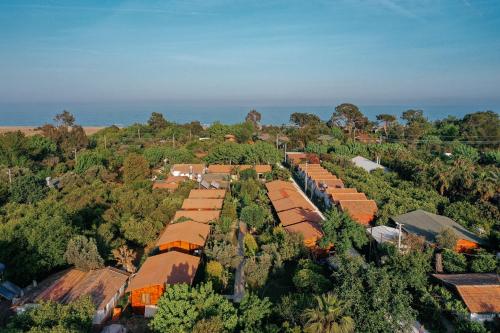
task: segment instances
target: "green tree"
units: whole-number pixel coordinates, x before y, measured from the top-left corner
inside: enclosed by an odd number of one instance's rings
[[[448,249],[453,250],[456,246],[458,239],[458,237],[454,231],[450,228],[446,228],[436,235],[436,242],[439,247],[443,249]]]
[[[224,268],[220,262],[214,260],[210,260],[207,264],[205,268],[205,273],[208,281],[211,281],[216,288],[223,288],[227,286],[228,280],[227,275]]]
[[[299,113],[295,112],[290,115],[290,122],[300,127],[308,126],[312,126],[319,125],[321,122],[320,118],[316,115],[311,113]]]
[[[92,327],[92,321],[95,311],[95,306],[90,297],[83,297],[66,305],[53,302],[44,302],[16,316],[12,316],[7,326],[6,332],[30,332],[34,333],[49,332],[62,332],[81,333],[90,332]]]
[[[10,191],[10,201],[18,203],[27,203],[32,204],[44,198],[47,191],[47,189],[44,184],[43,180],[40,179],[33,175],[26,175],[17,177],[13,180]]]
[[[470,264],[470,268],[472,272],[479,273],[495,272],[497,267],[497,260],[494,255],[490,254],[483,250],[475,254],[472,258]]]
[[[320,242],[320,246],[326,248],[333,245],[338,253],[344,253],[352,247],[360,248],[364,245],[368,243],[368,239],[364,227],[352,220],[346,213],[338,211],[337,209],[331,209],[326,215],[326,220],[322,222],[322,227],[324,235]]]
[[[218,317],[223,323],[224,329],[230,331],[236,327],[237,323],[237,314],[236,310],[230,302],[221,295],[215,293],[210,282],[196,287],[190,287],[185,284],[178,284],[170,285],[158,302],[158,310],[149,325],[154,332],[170,333],[191,332],[196,323],[204,319],[207,320]]]
[[[148,176],[149,178],[150,172],[149,165],[145,158],[140,155],[136,154],[130,154],[125,158],[123,168],[124,166],[124,179],[126,183],[133,183],[139,181],[144,181]]]
[[[306,319],[306,323],[304,328],[304,332],[309,333],[350,333],[354,332],[355,324],[352,318],[346,315],[345,315],[343,302],[338,300],[334,294],[329,293],[320,296],[316,296],[316,306],[305,310],[304,315]]]
[[[97,246],[94,239],[90,238],[90,239],[82,235],[79,235],[72,238],[68,243],[66,251],[64,254],[64,258],[69,265],[74,265],[78,268],[86,271],[91,270],[97,269],[103,267],[104,262],[98,251]]]
[[[255,255],[258,249],[258,247],[257,242],[256,242],[254,237],[249,233],[246,233],[244,237],[244,243],[245,255],[250,257]]]
[[[329,126],[332,127],[337,126],[345,129],[350,134],[356,131],[364,128],[368,124],[368,120],[359,109],[356,105],[351,104],[347,103],[343,103],[335,107],[335,111],[332,115],[328,123]]]
[[[466,258],[463,254],[454,252],[453,250],[446,249],[442,252],[443,266],[444,270],[449,273],[461,273],[466,272],[467,268],[467,262]]]
[[[272,257],[268,254],[265,253],[261,255],[248,258],[245,262],[244,271],[247,283],[250,288],[255,290],[261,288],[266,284],[269,274],[270,269],[272,265]]]
[[[260,122],[262,117],[260,113],[254,109],[250,110],[252,111],[249,111],[245,118],[245,122],[249,122],[253,124],[254,128],[259,129],[260,129]]]
[[[271,308],[272,304],[267,297],[261,299],[255,293],[247,292],[244,296],[240,304],[238,311],[239,312],[238,325],[241,328],[242,332],[262,332],[262,321],[269,317],[272,312]]]
[[[65,110],[60,114],[58,114],[54,117],[54,121],[60,125],[66,126],[69,127],[73,126],[75,122],[75,118],[69,111]]]
[[[396,122],[396,118],[394,115],[388,114],[380,114],[376,116],[377,121],[382,122],[384,131],[385,137],[388,137],[388,129],[392,124]]]
[[[168,126],[168,122],[165,119],[162,113],[153,112],[150,117],[147,124],[155,130],[160,130],[165,128]]]
[[[260,206],[256,204],[251,204],[244,207],[241,211],[240,215],[240,219],[244,222],[251,228],[258,230],[260,230],[264,227],[266,222],[268,219],[267,210]]]
[[[483,112],[477,112],[465,115],[461,123],[461,129],[462,135],[467,141],[482,142],[481,146],[499,146],[498,142],[500,141],[500,119],[498,113],[491,111],[485,111]],[[493,144],[486,144],[490,142]]]

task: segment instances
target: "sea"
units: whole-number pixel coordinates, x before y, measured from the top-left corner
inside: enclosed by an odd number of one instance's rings
[[[290,115],[295,112],[314,113],[324,120],[328,120],[334,111],[334,105],[302,106],[289,106],[215,105],[178,105],[166,102],[116,102],[82,103],[4,103],[0,102],[0,126],[36,126],[53,122],[54,115],[66,110],[70,111],[76,118],[77,123],[84,126],[108,126],[112,125],[125,126],[137,123],[146,123],[152,112],[162,113],[167,120],[182,123],[197,121],[207,125],[217,121],[228,124],[242,122],[249,111],[255,109],[262,114],[262,123],[276,125],[288,124]],[[403,111],[410,109],[420,109],[424,111],[424,115],[431,121],[445,118],[449,116],[460,118],[469,113],[487,110],[498,111],[500,109],[499,105],[468,106],[464,105],[358,105],[360,109],[370,120],[374,120],[377,114],[386,113],[400,117]]]

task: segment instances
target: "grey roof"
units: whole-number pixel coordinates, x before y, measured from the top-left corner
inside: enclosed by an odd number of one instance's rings
[[[482,285],[500,285],[500,281],[498,275],[494,273],[471,273],[467,274],[433,274],[434,277],[448,284],[456,286],[471,285],[469,286]]]
[[[385,167],[364,157],[360,156],[357,156],[351,159],[351,160],[355,165],[364,169],[368,172],[370,172],[377,169],[386,169]]]
[[[393,242],[398,240],[399,235],[399,231],[398,229],[386,226],[375,226],[377,227],[368,228],[366,229],[366,233],[371,236],[372,236],[375,241],[380,244],[382,243],[389,242]]]
[[[11,300],[16,297],[20,295],[22,291],[22,289],[13,283],[8,281],[5,281],[0,284],[0,296],[8,300]]]
[[[459,224],[451,219],[447,217],[435,214],[420,209],[391,218],[396,222],[403,224],[403,229],[410,233],[425,237],[426,240],[430,242],[435,242],[435,238],[442,230],[449,228],[456,234],[459,239],[463,239],[482,244],[486,241],[469,231]]]

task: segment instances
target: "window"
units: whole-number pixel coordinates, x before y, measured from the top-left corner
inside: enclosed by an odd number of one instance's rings
[[[141,296],[141,302],[146,305],[152,304],[151,303],[151,295],[148,293],[142,293]]]

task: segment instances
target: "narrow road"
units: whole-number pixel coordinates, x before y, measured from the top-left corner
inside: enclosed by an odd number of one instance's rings
[[[245,289],[245,284],[244,267],[245,263],[244,250],[244,237],[247,232],[247,227],[245,223],[240,221],[239,224],[238,243],[238,247],[237,251],[241,261],[236,269],[235,275],[234,290],[233,301],[237,303],[241,302],[243,298]]]

